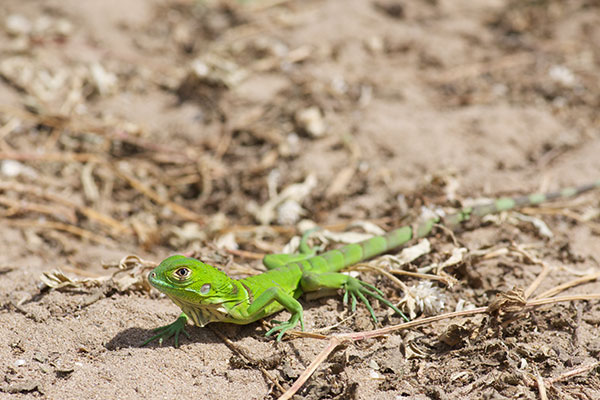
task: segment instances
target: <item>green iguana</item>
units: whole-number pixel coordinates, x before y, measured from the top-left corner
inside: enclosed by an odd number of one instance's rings
[[[278,332],[278,342],[286,331],[295,327],[298,322],[303,330],[303,308],[297,300],[301,294],[325,288],[344,290],[343,303],[348,304],[348,295],[352,300],[351,308],[354,312],[358,298],[365,304],[376,324],[377,319],[367,297],[377,299],[408,321],[407,317],[374,286],[337,271],[394,249],[414,238],[421,238],[429,235],[435,224],[442,223],[453,230],[473,216],[478,217],[562,198],[572,197],[593,189],[600,188],[600,180],[594,183],[547,194],[536,194],[513,198],[502,198],[482,206],[466,207],[451,215],[432,218],[414,227],[406,226],[393,230],[382,236],[378,236],[317,255],[315,250],[307,245],[308,234],[304,234],[301,241],[299,254],[272,254],[264,257],[263,262],[269,271],[253,276],[236,280],[214,267],[195,259],[177,255],[166,258],[147,276],[151,285],[164,293],[183,310],[182,314],[171,324],[155,329],[156,335],[147,340],[143,345],[157,339],[161,345],[163,340],[174,335],[177,348],[179,335],[183,332],[189,339],[189,335],[184,328],[189,318],[194,324],[201,327],[211,322],[226,322],[240,324],[248,324],[284,309],[292,314],[286,322],[273,321],[276,325],[267,332],[266,337]]]

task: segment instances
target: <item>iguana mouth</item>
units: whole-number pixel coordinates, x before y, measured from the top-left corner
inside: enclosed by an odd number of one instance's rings
[[[225,308],[220,304],[212,304],[208,303],[200,304],[192,304],[184,301],[171,295],[167,294],[167,295],[175,304],[179,306],[184,313],[199,327],[203,327],[211,322],[216,322],[228,320],[229,314]]]

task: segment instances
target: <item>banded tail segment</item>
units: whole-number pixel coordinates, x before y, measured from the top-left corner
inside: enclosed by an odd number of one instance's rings
[[[455,230],[463,223],[471,219],[471,216],[480,217],[487,215],[534,205],[555,200],[574,197],[586,192],[600,188],[600,180],[593,183],[575,187],[566,188],[559,191],[542,194],[533,194],[525,196],[499,198],[491,203],[478,206],[464,208],[443,218],[438,217],[427,220],[414,227],[406,226],[393,230],[384,235],[375,237],[356,243],[347,245],[310,258],[306,260],[314,267],[326,265],[329,272],[338,271],[349,266],[390,251],[405,244],[414,238],[421,238],[429,235],[436,223],[444,223],[448,228]]]

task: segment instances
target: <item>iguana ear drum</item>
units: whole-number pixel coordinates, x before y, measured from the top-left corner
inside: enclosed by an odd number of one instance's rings
[[[211,288],[211,284],[207,283],[201,286],[200,293],[203,294],[208,294]]]

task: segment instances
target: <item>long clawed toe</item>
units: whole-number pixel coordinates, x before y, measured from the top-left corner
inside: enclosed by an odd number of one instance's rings
[[[176,321],[170,324],[160,327],[154,329],[153,332],[157,334],[153,336],[145,341],[141,345],[142,347],[157,339],[159,346],[162,346],[163,341],[172,337],[174,337],[174,343],[175,347],[179,347],[179,337],[182,332],[190,340],[190,335],[185,329],[185,320],[177,319]]]
[[[275,324],[264,336],[270,336],[278,331],[280,331],[276,338],[277,342],[280,342],[285,332],[292,329],[296,326],[299,321],[300,323],[302,332],[304,329],[304,325],[302,317],[298,318],[292,318],[288,321],[284,321],[272,320],[271,322]]]
[[[383,292],[374,286],[354,278],[348,281],[343,300],[344,304],[348,304],[348,292],[352,299],[351,310],[354,312],[356,308],[357,296],[366,306],[372,318],[377,325],[378,321],[373,309],[368,299],[365,295],[367,295],[378,300],[393,310],[405,320],[409,321],[408,317],[400,310],[388,300],[384,296]]]

